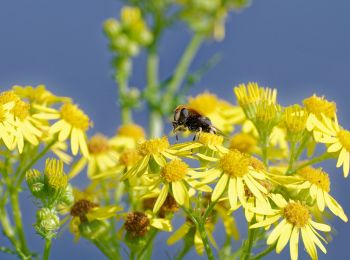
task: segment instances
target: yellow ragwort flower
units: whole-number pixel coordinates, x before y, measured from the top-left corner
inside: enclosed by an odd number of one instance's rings
[[[258,182],[266,179],[264,171],[255,167],[251,163],[251,158],[247,155],[242,153],[237,150],[231,150],[226,153],[222,154],[219,159],[215,168],[215,175],[220,177],[213,191],[211,199],[212,201],[216,201],[220,198],[227,188],[228,196],[231,208],[233,211],[239,207],[238,200],[245,208],[247,200],[247,197],[245,193],[245,188],[260,201],[266,201],[264,194],[268,193],[267,189]]]
[[[163,165],[160,174],[156,174],[153,181],[149,184],[150,188],[150,191],[162,185],[162,187],[157,199],[154,205],[153,210],[154,213],[158,212],[161,207],[165,201],[167,197],[169,192],[171,192],[174,198],[179,205],[187,207],[189,206],[189,194],[187,184],[192,187],[198,190],[205,192],[211,192],[212,189],[202,181],[196,180],[203,177],[202,172],[197,172],[190,168],[188,164],[178,159],[175,159]]]
[[[47,120],[52,120],[59,119],[50,127],[49,134],[58,134],[58,141],[62,142],[70,138],[71,150],[73,155],[77,155],[79,150],[85,157],[89,156],[86,133],[89,128],[92,124],[89,118],[78,106],[71,103],[66,103],[61,106],[59,111],[49,108],[44,109],[39,113],[35,115],[35,118]]]
[[[308,207],[298,201],[289,200],[288,202],[279,194],[271,194],[270,197],[278,209],[259,208],[261,209],[256,208],[254,212],[261,214],[266,215],[266,219],[250,226],[250,228],[268,227],[278,222],[282,217],[282,221],[280,221],[269,235],[267,239],[267,244],[272,245],[276,242],[276,252],[279,253],[284,249],[289,241],[290,247],[290,256],[292,260],[298,260],[298,251],[299,237],[301,232],[302,239],[307,252],[310,255],[311,259],[317,259],[317,253],[316,246],[321,249],[321,251],[325,253],[327,252],[324,246],[320,240],[320,238],[327,244],[326,240],[316,231],[330,232],[331,228],[327,225],[313,221]]]
[[[24,145],[25,140],[35,146],[39,144],[39,139],[43,133],[34,125],[37,123],[30,113],[30,104],[23,101],[12,91],[8,91],[0,93],[0,105],[4,105],[9,103],[13,103],[13,107],[11,108],[10,112],[13,116],[14,121],[13,123],[14,129],[7,128],[8,131],[15,130],[11,133],[14,139],[13,144],[18,147],[19,153],[22,153]]]
[[[336,166],[338,168],[343,166],[343,171],[344,177],[347,177],[349,173],[350,161],[350,132],[342,128],[338,123],[337,117],[335,115],[335,121],[329,118],[322,114],[321,120],[314,118],[313,120],[314,128],[322,134],[317,138],[316,137],[316,142],[325,144],[328,146],[327,151],[329,153],[336,153],[338,158]]]
[[[306,167],[297,171],[298,175],[294,176],[293,182],[285,186],[290,187],[296,190],[308,190],[310,195],[312,199],[316,201],[317,206],[320,211],[323,212],[326,206],[328,207],[331,212],[347,223],[348,219],[339,203],[329,194],[330,190],[330,180],[328,174],[320,168],[316,169],[311,167]]]

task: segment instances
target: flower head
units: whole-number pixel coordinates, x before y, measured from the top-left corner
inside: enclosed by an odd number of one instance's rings
[[[282,222],[281,220],[267,238],[267,244],[272,245],[276,242],[276,252],[279,253],[284,249],[288,242],[290,243],[290,255],[292,260],[298,259],[298,247],[300,232],[307,252],[312,259],[317,259],[317,255],[316,246],[326,253],[326,250],[319,238],[325,241],[323,237],[319,234],[317,230],[325,232],[328,232],[332,229],[327,225],[319,223],[313,221],[308,207],[301,202],[300,201],[286,200],[279,194],[271,194],[270,197],[277,207],[276,209],[260,208],[255,210],[257,213],[265,215],[266,219],[250,226],[250,228],[267,227],[271,226],[271,224],[276,223],[282,218]]]

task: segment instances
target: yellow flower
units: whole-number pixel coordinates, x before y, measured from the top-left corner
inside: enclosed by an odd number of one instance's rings
[[[257,149],[258,141],[255,137],[250,134],[246,133],[239,133],[232,136],[232,138],[230,140],[230,149],[234,149],[238,150],[243,153],[249,153],[249,154],[255,151],[256,153]]]
[[[123,180],[135,176],[135,175],[140,176],[148,171],[150,164],[160,166],[164,166],[166,162],[166,158],[171,159],[176,159],[177,150],[171,149],[170,144],[167,137],[165,136],[161,138],[156,138],[144,141],[138,145],[137,149],[142,158],[138,161],[136,165],[127,171],[124,175],[121,180]]]
[[[4,104],[0,104],[0,140],[3,140],[4,143],[9,150],[12,150],[14,147],[14,136],[15,132],[14,121],[14,117],[12,113],[10,113],[10,112],[14,105],[14,102]]]
[[[156,174],[150,175],[151,180],[149,184],[149,192],[152,192],[152,190],[162,186],[157,199],[154,205],[153,210],[154,213],[158,212],[161,207],[165,201],[169,193],[171,193],[178,204],[182,206],[189,207],[189,192],[186,184],[198,190],[205,192],[211,192],[212,189],[202,181],[196,180],[206,175],[201,172],[197,172],[190,168],[188,164],[178,159],[176,159],[164,164],[162,168],[160,173]]]
[[[118,161],[119,156],[117,152],[113,148],[111,145],[111,141],[108,138],[101,134],[96,134],[90,138],[87,144],[89,152],[89,158],[84,157],[83,156],[77,164],[79,167],[80,172],[84,168],[86,164],[88,165],[87,172],[88,177],[94,179],[95,176],[100,174],[116,166]],[[74,174],[78,173],[75,169]],[[70,176],[72,179],[72,171]]]
[[[31,104],[36,104],[46,106],[50,106],[53,104],[61,102],[70,102],[71,100],[70,98],[66,97],[60,97],[56,96],[51,92],[47,90],[46,89],[45,85],[39,85],[35,87],[29,86],[22,86],[14,85],[12,89],[19,97],[27,99]]]
[[[208,92],[203,92],[205,93],[200,94],[195,97],[190,97],[188,102],[188,106],[193,109],[197,111],[202,115],[208,117],[211,121],[213,125],[221,131],[227,133],[231,132],[233,129],[233,125],[238,122],[242,120],[244,117],[243,111],[238,107],[234,106],[226,101],[220,99],[216,96]]]
[[[242,153],[237,150],[231,150],[226,153],[222,154],[217,163],[215,174],[220,177],[213,191],[211,199],[213,201],[217,201],[225,191],[227,186],[229,202],[232,210],[239,208],[238,200],[245,208],[247,200],[247,197],[245,193],[245,188],[260,201],[265,201],[264,194],[268,193],[267,189],[258,182],[266,179],[264,172],[253,165],[251,159],[248,155]]]
[[[30,112],[30,104],[23,101],[12,91],[8,91],[0,93],[0,105],[4,105],[10,103],[14,104],[10,111],[11,114],[13,115],[14,121],[13,123],[14,129],[8,128],[9,131],[14,130],[12,134],[14,138],[14,145],[17,145],[20,154],[22,153],[24,145],[25,140],[35,146],[39,144],[39,139],[42,135],[41,131],[33,124],[37,123],[31,115]],[[9,118],[6,119],[9,120]]]
[[[88,116],[76,105],[70,103],[66,103],[61,106],[59,111],[49,108],[44,109],[43,111],[35,115],[35,118],[49,120],[60,119],[50,127],[49,134],[58,134],[58,141],[62,142],[70,138],[71,144],[71,150],[73,155],[77,155],[80,148],[81,153],[88,158],[89,154],[87,143],[86,133],[90,126],[91,126],[91,122]]]
[[[266,219],[264,221],[251,225],[250,228],[254,228],[265,227],[278,222],[282,217],[282,221],[279,222],[267,238],[267,244],[272,245],[277,242],[276,247],[276,252],[279,253],[284,249],[288,242],[290,243],[290,255],[292,260],[298,259],[298,251],[299,237],[301,232],[302,239],[307,252],[310,255],[311,259],[317,259],[317,253],[316,246],[321,249],[321,251],[325,253],[327,252],[324,246],[320,240],[321,239],[327,244],[326,240],[316,231],[330,232],[331,228],[327,225],[313,221],[308,208],[300,202],[291,200],[288,202],[279,194],[271,194],[270,197],[278,209],[269,209],[267,208],[255,209],[256,212],[260,214],[266,215]]]
[[[135,148],[136,147],[138,143],[143,142],[145,139],[145,134],[144,130],[141,126],[134,124],[125,124],[120,127],[117,131],[116,135],[111,139],[111,145],[115,147],[115,148],[119,150]]]
[[[316,137],[316,142],[325,144],[328,146],[327,151],[329,153],[336,153],[338,158],[336,166],[338,168],[343,166],[343,171],[344,177],[347,177],[349,173],[350,159],[350,154],[349,156],[350,148],[350,132],[344,129],[339,125],[336,116],[334,121],[322,114],[322,120],[318,120],[315,116],[312,121],[316,130],[322,134],[317,138]]]
[[[287,139],[291,141],[292,142],[298,142],[302,140],[303,136],[306,132],[306,128],[307,120],[309,115],[307,111],[298,105],[294,105],[286,108],[285,109],[283,113],[283,119],[282,123],[284,126],[286,130],[287,134]]]
[[[317,206],[320,211],[323,212],[326,206],[337,216],[341,218],[341,219],[347,223],[348,219],[339,203],[329,194],[330,190],[330,180],[328,174],[320,168],[316,169],[311,167],[306,167],[297,171],[298,175],[294,177],[293,181],[285,187],[290,187],[296,190],[308,190],[310,195],[313,200],[316,200]]]

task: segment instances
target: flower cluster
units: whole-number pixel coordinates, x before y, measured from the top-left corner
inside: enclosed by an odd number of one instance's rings
[[[172,142],[170,137],[147,138],[142,127],[132,123],[122,125],[111,138],[98,133],[88,138],[86,133],[92,125],[87,115],[68,98],[56,96],[41,86],[35,88],[15,86],[12,90],[0,93],[1,144],[5,153],[23,159],[17,171],[19,179],[25,176],[28,187],[39,208],[36,214],[37,220],[34,226],[37,232],[46,239],[54,238],[61,224],[70,219],[69,228],[76,238],[83,237],[99,247],[113,248],[106,255],[111,258],[120,256],[117,248],[124,242],[133,254],[143,258],[147,252],[149,243],[159,231],[173,232],[172,222],[176,216],[185,216],[182,226],[169,236],[167,242],[170,246],[183,238],[184,244],[183,255],[193,246],[199,254],[211,254],[211,244],[219,250],[214,231],[220,219],[224,224],[227,242],[240,237],[235,218],[236,211],[242,209],[248,224],[249,236],[238,253],[243,257],[252,257],[256,252],[252,248],[266,239],[267,251],[281,252],[289,242],[291,259],[298,259],[298,246],[300,237],[311,259],[317,259],[317,247],[326,254],[326,241],[321,232],[329,233],[332,227],[326,223],[331,213],[347,223],[348,219],[342,207],[332,195],[331,177],[322,169],[313,165],[328,159],[337,158],[336,167],[342,167],[345,178],[349,172],[349,132],[341,127],[337,119],[335,103],[315,95],[305,99],[302,103],[284,107],[277,102],[277,90],[263,87],[254,82],[234,87],[238,105],[218,99],[215,95],[207,92],[189,98],[187,107],[210,119],[220,133],[216,134],[202,132],[196,133],[194,141]],[[43,171],[24,167],[27,156],[34,153],[34,163],[50,150],[60,159],[48,158]],[[68,181],[85,169],[91,184],[83,192],[73,188]],[[315,146],[324,146],[324,152],[317,156]],[[67,141],[69,141],[74,161],[67,151]],[[60,222],[60,214],[67,216]],[[192,133],[187,131],[181,139]],[[45,146],[39,153],[40,144]],[[11,171],[5,170],[5,177]]]

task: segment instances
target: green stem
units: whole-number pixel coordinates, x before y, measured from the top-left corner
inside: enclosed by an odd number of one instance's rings
[[[243,259],[245,260],[249,260],[250,258],[251,253],[253,245],[255,233],[255,229],[249,229],[249,224],[248,226],[248,237],[246,243],[247,241],[247,245],[246,248],[243,252],[244,254]]]
[[[122,124],[127,124],[132,122],[133,121],[132,116],[132,112],[130,107],[126,100],[125,100],[128,96],[128,80],[130,72],[130,67],[131,65],[129,59],[127,58],[120,57],[118,61],[117,62],[115,76],[115,80],[118,86],[118,91],[119,101],[121,112],[121,118]]]
[[[112,252],[109,251],[106,247],[105,243],[102,242],[96,239],[95,240],[91,240],[96,247],[109,259],[113,259],[114,260],[119,259],[118,257],[113,255]]]
[[[205,228],[204,223],[199,223],[199,225],[197,227],[198,229],[203,242],[206,253],[209,260],[213,260],[215,259],[211,248],[210,244]]]
[[[325,152],[325,153],[308,161],[303,164],[302,164],[292,171],[289,172],[288,175],[292,175],[296,173],[299,170],[306,167],[323,161],[328,159],[332,157],[333,156],[329,153]]]
[[[295,153],[296,144],[295,142],[291,142],[290,158],[289,161],[288,166],[287,173],[291,171],[292,171],[294,164],[296,154]]]
[[[204,38],[202,34],[198,33],[192,37],[192,38],[181,58],[177,66],[173,76],[172,79],[167,87],[167,91],[164,95],[162,101],[166,105],[171,105],[173,99],[176,92],[180,87],[188,71],[190,64],[191,64],[194,57],[200,47],[202,42]],[[172,109],[170,106],[168,109]]]
[[[45,239],[45,245],[43,257],[43,260],[48,260],[50,255],[51,246],[52,242],[51,244],[52,241],[51,238],[49,239]]]
[[[268,167],[268,154],[267,150],[268,146],[268,136],[262,136],[261,139],[260,146],[261,144],[262,154],[262,159],[265,166]]]
[[[22,170],[20,170],[19,166],[17,169],[16,177],[17,175],[19,176],[18,179],[16,186],[15,184],[16,187],[20,186],[25,176],[26,171],[30,169],[33,165],[45,155],[56,142],[57,140],[55,137],[40,153],[36,155],[32,161]]]
[[[154,229],[151,232],[151,233],[147,241],[145,246],[144,246],[142,250],[138,256],[138,259],[142,259],[142,258],[145,254],[151,247],[150,246],[152,243],[158,232],[158,230]]]
[[[184,259],[185,255],[189,252],[192,246],[192,244],[186,243],[184,241],[184,243],[183,247],[181,251],[175,258],[175,260],[180,260]]]
[[[252,258],[252,260],[258,260],[262,258],[267,255],[275,249],[276,245],[277,244],[272,244],[274,245],[271,245],[261,252]]]
[[[205,228],[205,219],[203,218],[198,219],[194,216],[190,210],[185,208],[186,207],[182,207],[182,208],[187,215],[195,225],[198,230],[202,240],[207,256],[209,260],[213,260],[215,259],[210,244]]]
[[[17,233],[19,241],[21,248],[24,253],[29,253],[29,249],[28,249],[27,245],[23,228],[22,220],[22,216],[19,204],[18,191],[13,189],[10,192],[10,200],[12,207],[14,220],[16,233]]]

